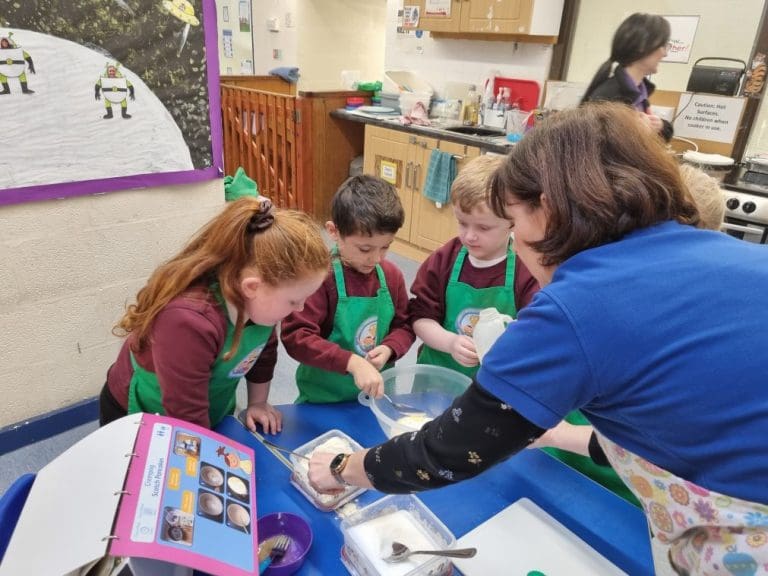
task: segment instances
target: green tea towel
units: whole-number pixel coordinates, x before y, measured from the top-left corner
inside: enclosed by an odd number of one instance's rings
[[[453,154],[443,152],[438,149],[434,149],[431,154],[426,180],[423,191],[424,196],[430,200],[435,202],[439,207],[449,202],[451,185],[456,176],[456,163]]]
[[[239,167],[234,176],[225,176],[224,181],[225,200],[229,202],[245,196],[252,196],[256,197],[260,196],[256,182],[249,178],[242,167]]]

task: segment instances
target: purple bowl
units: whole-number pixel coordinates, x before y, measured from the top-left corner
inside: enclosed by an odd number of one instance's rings
[[[302,565],[311,546],[313,539],[313,533],[307,521],[300,516],[285,511],[264,516],[257,520],[257,531],[259,542],[262,542],[273,536],[284,534],[291,538],[291,543],[285,555],[279,560],[274,561],[264,572],[265,575],[274,576],[288,576],[296,572]]]

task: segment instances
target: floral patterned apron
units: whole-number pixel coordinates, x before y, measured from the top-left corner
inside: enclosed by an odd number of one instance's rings
[[[706,489],[682,479],[630,452],[597,433],[598,439],[611,465],[640,501],[652,531],[658,541],[667,552],[667,558],[655,558],[656,565],[668,564],[680,575],[695,575],[752,576],[768,574],[768,506],[735,498]]]

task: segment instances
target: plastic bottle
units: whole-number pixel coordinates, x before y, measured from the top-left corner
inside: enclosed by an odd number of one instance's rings
[[[474,85],[472,85],[468,92],[466,99],[463,106],[462,117],[463,124],[473,126],[478,124],[479,106],[479,96]]]
[[[505,314],[501,314],[496,308],[487,308],[480,311],[479,318],[473,330],[473,339],[480,362],[496,340],[506,329],[507,325],[513,321],[513,318]]]

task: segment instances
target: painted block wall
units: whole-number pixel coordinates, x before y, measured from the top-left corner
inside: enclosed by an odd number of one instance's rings
[[[223,182],[218,179],[206,183],[120,192],[0,207],[0,396],[3,400],[0,427],[60,408],[96,395],[104,382],[106,371],[116,357],[121,340],[111,335],[111,330],[125,306],[135,295],[155,266],[175,253],[194,232],[223,207]]]

